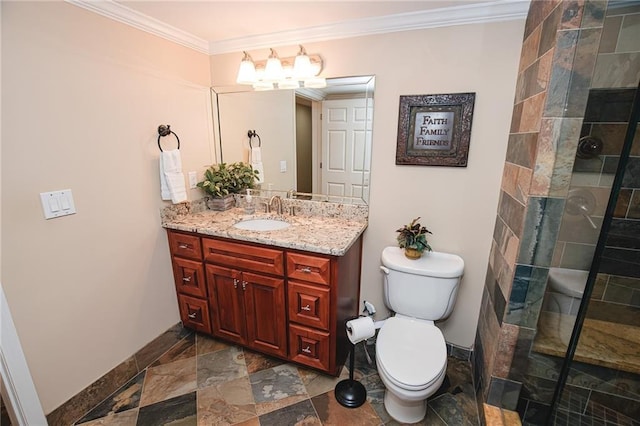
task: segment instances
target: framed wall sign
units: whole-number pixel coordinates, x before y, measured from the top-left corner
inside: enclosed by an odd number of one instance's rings
[[[451,94],[400,96],[400,102],[396,161],[396,165],[425,165],[466,167],[468,157],[475,93],[459,93]]]

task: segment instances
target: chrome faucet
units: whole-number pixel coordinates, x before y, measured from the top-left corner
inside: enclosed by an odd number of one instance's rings
[[[286,198],[291,199],[296,197],[296,190],[294,189],[290,189],[287,193]]]
[[[277,214],[281,215],[282,213],[282,200],[280,196],[279,195],[275,195],[270,198],[268,205],[268,211],[271,211],[274,207],[278,210],[276,210]],[[275,201],[275,206],[274,204]]]

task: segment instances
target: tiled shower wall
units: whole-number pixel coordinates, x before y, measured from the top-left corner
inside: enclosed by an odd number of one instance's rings
[[[588,129],[582,125],[590,88],[634,87],[640,78],[640,40],[637,36],[639,6],[606,12],[606,1],[536,1],[531,3],[525,30],[516,95],[498,210],[474,350],[474,370],[479,400],[513,410],[517,408],[523,417],[532,418],[527,412],[542,412],[551,399],[556,381],[534,377],[531,373],[540,363],[529,358],[545,291],[549,266],[562,266],[588,269],[597,235],[587,235],[588,241],[578,241],[567,225],[561,230],[564,207],[571,182],[578,140]],[[640,187],[626,187],[622,198],[626,205],[618,205],[618,219],[640,219]],[[619,294],[626,292],[637,298],[637,281],[627,280],[622,287],[621,280],[602,274],[603,298],[607,288]],[[600,183],[605,187],[613,164],[604,151]],[[601,223],[603,211],[593,216],[597,226]],[[594,129],[587,117],[584,125],[597,132],[606,128]],[[596,192],[598,197],[608,197],[608,191]],[[587,230],[583,222],[580,231]]]
[[[552,264],[554,249],[571,177],[572,169],[604,20],[606,2],[582,1],[532,1],[526,23],[514,108],[492,245],[474,350],[474,371],[479,398],[493,405],[515,410],[526,378],[524,374],[542,303],[549,268]]]

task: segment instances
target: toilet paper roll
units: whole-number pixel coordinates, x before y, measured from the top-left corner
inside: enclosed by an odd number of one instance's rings
[[[351,320],[346,323],[347,335],[350,341],[355,344],[374,336],[375,334],[375,326],[373,320],[369,317],[359,317],[359,318]]]

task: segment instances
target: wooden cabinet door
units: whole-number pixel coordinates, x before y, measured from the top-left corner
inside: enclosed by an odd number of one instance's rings
[[[288,306],[289,320],[294,322],[321,329],[325,331],[329,331],[330,312],[330,288],[323,286],[289,280],[288,285]]]
[[[209,294],[209,303],[212,313],[212,324],[213,334],[240,344],[246,344],[245,309],[242,285],[241,272],[232,269],[206,264],[207,283]]]
[[[245,295],[248,344],[257,350],[267,353],[287,357],[287,340],[285,306],[285,287],[283,279],[264,276],[246,272],[242,272],[242,285]]]
[[[206,298],[206,289],[204,277],[204,269],[202,263],[203,262],[184,259],[177,257],[173,257],[173,271],[177,292],[180,293],[202,298]]]
[[[206,300],[201,299],[182,294],[178,294],[178,300],[181,319],[185,327],[189,327],[202,332],[211,334],[210,317],[208,306]]]
[[[291,324],[289,325],[290,345],[290,349],[289,358],[293,361],[330,372],[329,368],[331,364],[330,353],[330,333]]]

